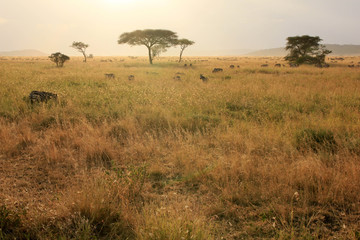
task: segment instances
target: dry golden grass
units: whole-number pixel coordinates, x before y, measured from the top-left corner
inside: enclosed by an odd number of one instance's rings
[[[81,58],[73,58],[62,68],[57,68],[46,58],[1,58],[0,66],[0,239],[255,239],[263,238],[282,239],[358,239],[360,235],[360,68],[347,68],[349,62],[359,62],[359,58],[349,57],[325,70],[310,66],[274,68],[275,63],[286,64],[279,58],[222,57],[218,58],[193,57],[180,64],[173,58],[159,58],[153,66],[148,65],[146,58],[113,57],[103,58],[97,57],[84,64]],[[58,101],[31,105],[27,99],[31,90],[50,91],[58,94]],[[199,78],[202,73],[210,79],[204,84]],[[214,67],[224,68],[224,72],[212,73]],[[115,79],[105,78],[104,73],[114,73]],[[128,75],[135,75],[135,80],[128,81]],[[265,63],[269,64],[268,68],[259,67]]]

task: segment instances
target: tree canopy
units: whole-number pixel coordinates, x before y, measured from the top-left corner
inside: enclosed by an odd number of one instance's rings
[[[183,51],[189,46],[193,45],[196,42],[186,39],[180,39],[177,41],[177,45],[179,45],[181,50],[180,51],[179,63],[180,61],[181,63]]]
[[[76,49],[83,54],[84,58],[84,62],[86,62],[87,58],[86,54],[85,52],[87,47],[88,49],[89,45],[82,42],[76,42],[74,41],[71,46],[71,47]]]
[[[284,58],[291,63],[302,64],[321,64],[325,63],[325,56],[332,52],[326,49],[325,46],[319,43],[323,40],[316,36],[314,37],[306,35],[301,36],[287,37],[287,43],[285,49],[290,51],[288,55]]]
[[[118,40],[118,44],[128,44],[132,46],[143,45],[147,47],[148,51],[149,61],[152,65],[153,56],[152,51],[155,46],[161,46],[161,48],[168,48],[172,46],[177,44],[178,37],[176,33],[169,30],[155,29],[146,29],[144,30],[138,30],[131,32],[126,32],[120,35]]]
[[[52,56],[49,56],[50,60],[54,62],[55,62],[57,67],[63,67],[64,62],[67,62],[65,61],[70,60],[70,57],[67,56],[59,52],[57,52],[50,55]]]

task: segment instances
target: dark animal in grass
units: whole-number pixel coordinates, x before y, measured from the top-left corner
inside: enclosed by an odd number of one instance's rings
[[[223,72],[223,69],[221,68],[214,68],[212,72],[212,73]]]
[[[329,64],[325,63],[323,64],[319,63],[314,65],[316,66],[314,67],[323,68],[328,68],[331,66]]]
[[[115,75],[112,73],[106,73],[105,76],[106,78],[113,79],[115,78]]]
[[[179,81],[181,80],[181,76],[177,75],[172,79]]]
[[[232,70],[235,66],[234,65],[230,65],[230,67]]]
[[[29,96],[29,98],[32,105],[35,102],[39,102],[37,103],[44,102],[46,103],[49,100],[54,99],[52,100],[57,100],[57,94],[51,93],[52,92],[36,91],[32,91]]]
[[[131,81],[135,80],[135,76],[133,75],[129,75],[128,78],[129,81]]]
[[[281,64],[276,64],[273,66],[277,67],[281,67]]]
[[[203,82],[207,82],[208,80],[208,78],[201,74],[200,73],[200,78]]]

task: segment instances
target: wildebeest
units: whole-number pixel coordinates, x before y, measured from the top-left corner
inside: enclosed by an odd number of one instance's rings
[[[281,64],[276,64],[273,66],[277,67],[281,67]]]
[[[262,64],[261,67],[268,67],[270,65],[266,64]]]
[[[235,66],[234,65],[230,65],[230,67],[232,70]]]
[[[128,78],[129,81],[135,80],[135,76],[133,75],[129,75]]]
[[[203,82],[207,82],[208,80],[208,78],[201,74],[200,73],[200,78]]]
[[[295,63],[289,63],[289,66],[295,68],[293,67],[298,67],[299,65]]]
[[[223,72],[223,69],[221,68],[214,68],[212,72],[213,73],[219,72]]]
[[[348,67],[353,68],[356,66],[353,64],[352,65],[348,65]]]
[[[180,81],[181,80],[181,76],[177,75],[172,79]]]
[[[106,78],[113,79],[115,78],[115,75],[112,73],[106,73],[105,76]]]
[[[322,63],[317,63],[319,64],[315,64],[315,67],[322,68],[329,68],[330,66],[330,65],[326,63],[320,64]]]
[[[51,99],[57,100],[57,94],[51,93],[52,92],[36,91],[32,91],[29,96],[29,98],[32,105],[35,101],[39,103],[42,102],[46,102]]]

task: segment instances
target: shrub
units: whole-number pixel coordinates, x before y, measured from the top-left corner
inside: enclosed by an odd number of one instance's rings
[[[336,152],[337,148],[337,143],[334,137],[333,131],[321,129],[316,130],[308,128],[306,129],[300,130],[296,135],[296,146],[298,150],[304,150],[309,149],[314,152],[324,151],[333,153]]]
[[[3,205],[1,206],[0,207],[0,238],[1,240],[14,239],[29,239],[29,234],[23,231],[22,228],[23,228],[21,220],[19,215],[15,212],[10,210],[4,205]]]

